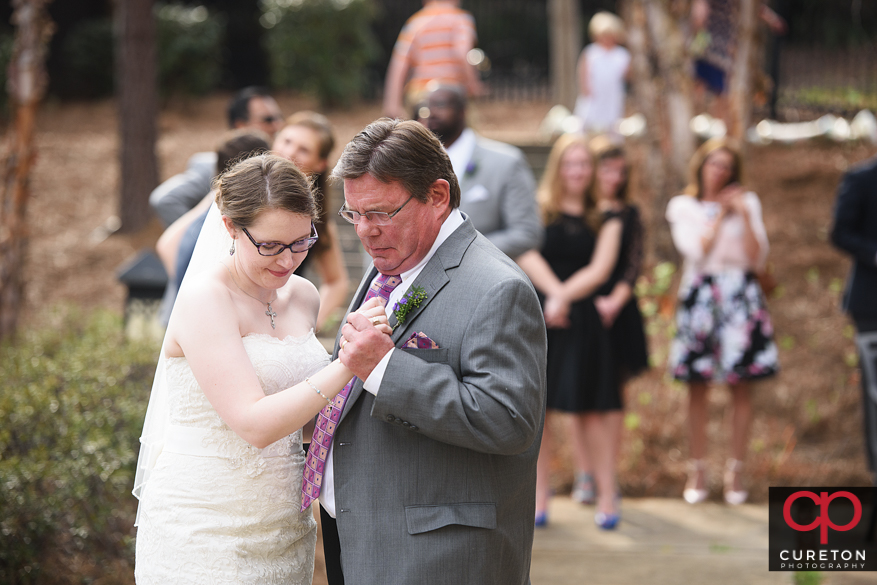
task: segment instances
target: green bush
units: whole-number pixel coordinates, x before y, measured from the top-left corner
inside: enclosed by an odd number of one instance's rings
[[[133,524],[136,501],[131,493],[142,424],[158,351],[155,345],[125,341],[119,316],[100,311],[89,316],[57,313],[57,325],[38,332],[24,331],[16,341],[0,345],[0,474],[3,495],[0,499],[0,583],[33,583],[48,559],[61,560],[80,555],[95,563],[121,558],[133,559]]]
[[[156,28],[157,82],[161,94],[166,97],[172,95],[203,95],[216,88],[220,80],[222,64],[221,56],[226,24],[223,17],[209,12],[205,6],[190,7],[179,4],[160,4],[155,7]],[[113,24],[109,17],[82,21],[67,34],[62,44],[61,60],[63,65],[63,79],[59,85],[64,96],[87,98],[105,97],[113,94],[115,77]]]
[[[224,18],[215,14],[211,14],[205,6],[188,7],[181,4],[157,5],[155,10],[157,21],[156,40],[158,56],[159,86],[164,95],[180,94],[189,95],[204,95],[216,87],[221,77],[221,52],[226,26]]]
[[[374,13],[373,4],[368,0],[261,0],[260,5],[262,12],[260,22],[267,30],[264,41],[269,60],[273,86],[293,89],[313,94],[325,106],[347,106],[366,91],[368,82],[368,65],[377,56],[379,49],[371,29]]]

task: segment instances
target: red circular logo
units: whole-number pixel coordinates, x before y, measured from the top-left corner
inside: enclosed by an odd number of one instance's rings
[[[788,526],[798,531],[809,531],[820,527],[820,544],[827,544],[827,531],[829,527],[837,531],[848,531],[855,527],[860,521],[862,514],[862,508],[860,500],[854,495],[847,491],[834,492],[829,497],[828,492],[821,492],[819,496],[813,492],[807,491],[799,491],[794,493],[786,499],[783,509],[783,516]],[[791,507],[795,500],[802,497],[810,498],[820,509],[819,518],[806,525],[800,525],[791,518]],[[854,510],[854,517],[848,524],[840,526],[832,522],[829,517],[828,510],[831,501],[837,498],[845,498],[852,503]]]

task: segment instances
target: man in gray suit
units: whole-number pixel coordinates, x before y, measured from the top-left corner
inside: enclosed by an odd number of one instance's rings
[[[535,513],[535,470],[545,412],[546,333],[535,290],[519,268],[474,228],[470,220],[458,211],[460,191],[449,160],[439,141],[418,122],[383,119],[370,124],[347,145],[332,175],[344,181],[345,203],[340,214],[353,224],[373,262],[348,309],[347,321],[336,337],[335,354],[356,374],[338,421],[331,424],[327,460],[315,467],[322,479],[321,514],[330,585],[490,584],[519,585],[528,584]],[[368,289],[389,295],[387,308],[392,337],[379,332],[368,319],[352,312],[362,303]],[[345,348],[349,340],[366,342]]]
[[[436,85],[428,95],[426,103],[416,111],[416,118],[438,136],[448,153],[461,188],[461,211],[467,215],[475,227],[500,249],[512,258],[540,246],[543,231],[535,195],[535,180],[522,152],[516,147],[482,137],[466,125],[466,95],[462,88],[451,85]]]
[[[190,157],[185,171],[166,180],[153,190],[149,198],[150,205],[166,227],[170,225],[188,211],[196,206],[210,192],[213,179],[222,169],[217,170],[217,152],[199,152]],[[284,122],[280,109],[276,102],[268,93],[266,89],[252,86],[242,89],[230,99],[227,109],[227,118],[230,129],[258,129],[273,138],[282,127]]]

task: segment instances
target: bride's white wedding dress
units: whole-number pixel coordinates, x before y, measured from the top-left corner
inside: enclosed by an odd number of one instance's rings
[[[200,388],[185,358],[164,358],[169,390],[170,426],[165,444],[142,496],[136,547],[135,579],[138,585],[162,584],[310,584],[312,579],[317,526],[310,509],[299,513],[302,470],[305,458],[300,430],[263,449],[255,448],[235,434],[219,417]],[[266,394],[272,394],[296,384],[329,364],[329,356],[311,331],[306,336],[281,339],[254,333],[243,338],[244,346]]]

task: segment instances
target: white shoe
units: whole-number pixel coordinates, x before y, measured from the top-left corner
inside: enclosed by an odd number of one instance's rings
[[[726,503],[737,506],[744,503],[748,497],[748,491],[744,490],[734,490],[733,487],[738,475],[742,472],[743,466],[743,462],[729,457],[726,463],[724,478],[724,487],[725,485],[724,498]]]
[[[695,504],[700,503],[706,500],[709,494],[708,490],[704,488],[686,487],[683,492],[683,499],[690,504]],[[693,459],[688,461],[688,480],[686,485],[697,486],[698,475],[704,471],[704,461],[699,459],[695,460]]]

